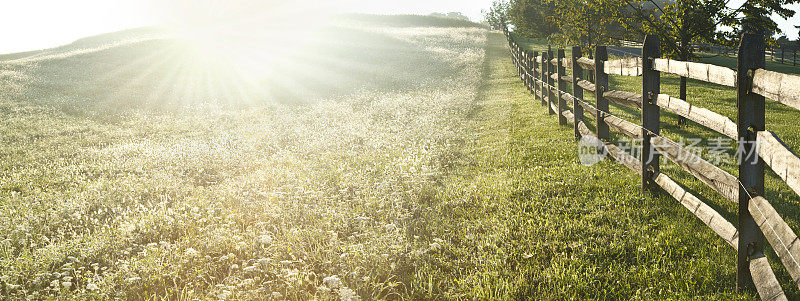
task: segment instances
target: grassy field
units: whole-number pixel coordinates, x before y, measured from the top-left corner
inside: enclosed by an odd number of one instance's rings
[[[752,299],[755,295],[735,293],[734,251],[670,197],[641,194],[635,174],[610,161],[587,168],[579,163],[571,128],[563,127],[527,94],[516,76],[502,34],[474,26],[408,17],[375,21],[375,17],[358,16],[321,30],[328,39],[311,40],[271,68],[283,76],[266,77],[244,90],[229,80],[197,75],[197,61],[184,60],[188,45],[152,28],[97,37],[59,48],[21,55],[0,56],[0,157],[0,293],[7,299],[251,299],[595,299]],[[721,95],[711,86],[690,89],[690,95],[702,94],[708,106],[729,114],[730,93]],[[767,184],[779,210],[791,218],[797,199],[773,179]],[[769,118],[770,126],[795,146],[789,121],[795,114],[785,110]],[[707,197],[731,219],[732,208],[692,181],[689,186]],[[614,78],[613,86],[633,87],[636,83]],[[798,293],[788,283],[784,288],[795,297]],[[693,127],[674,131],[699,132]],[[795,230],[799,220],[788,218]]]
[[[702,147],[702,157],[715,159],[719,156],[712,156],[709,151],[720,141],[727,141],[725,145],[731,145],[730,149],[722,158],[719,163],[722,168],[734,175],[738,173],[735,157],[735,148],[732,141],[710,131],[690,121],[688,126],[678,126],[678,116],[662,110],[662,135],[691,146],[690,139],[700,139],[698,146]],[[689,79],[687,89],[688,101],[694,105],[707,108],[728,117],[732,120],[736,120],[736,89]],[[800,149],[800,130],[794,122],[800,117],[800,112],[767,99],[767,130],[775,132],[796,154]],[[766,189],[766,196],[793,229],[800,229],[800,221],[797,217],[800,212],[800,198],[783,181],[767,168]],[[668,163],[662,170],[698,194],[700,198],[713,207],[730,221],[736,224],[736,206],[723,198],[678,166],[665,159],[661,160]],[[779,259],[770,252],[768,256],[773,267],[788,295],[798,298],[800,293],[782,266]],[[609,80],[610,89],[637,92],[641,92],[641,78],[618,76],[611,75]],[[679,77],[662,74],[661,92],[677,98],[679,94]],[[612,113],[638,124],[640,111],[612,104]],[[736,58],[719,56],[701,60],[704,62],[736,69]],[[800,68],[768,61],[766,69],[791,74],[800,74]],[[547,45],[545,41],[524,40],[527,48],[538,51],[547,50]],[[624,143],[626,138],[620,134],[614,138]],[[586,99],[592,102],[594,97],[586,93]]]

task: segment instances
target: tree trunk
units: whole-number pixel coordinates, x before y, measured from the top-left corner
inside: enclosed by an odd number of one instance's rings
[[[684,39],[681,42],[680,56],[680,60],[684,61],[688,61],[690,54],[691,45],[688,44],[691,42]],[[688,102],[687,95],[687,77],[680,77],[680,94],[679,98],[683,100]],[[685,126],[687,123],[687,119],[681,115],[678,120],[678,126]]]

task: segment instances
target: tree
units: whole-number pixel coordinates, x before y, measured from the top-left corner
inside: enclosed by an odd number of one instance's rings
[[[528,37],[537,38],[546,38],[560,31],[556,22],[557,15],[555,10],[555,6],[550,0],[510,0],[508,7],[508,20],[514,27],[515,33]]]
[[[739,38],[742,28],[759,28],[763,30],[777,30],[777,26],[768,16],[775,12],[782,16],[791,16],[793,12],[779,6],[789,3],[793,3],[799,0],[771,0],[747,1],[740,7],[735,9],[727,7],[730,0],[676,0],[671,2],[659,3],[653,0],[620,0],[625,3],[628,9],[619,15],[628,30],[638,31],[641,35],[656,34],[660,36],[665,55],[677,59],[687,61],[695,58],[692,44],[704,42],[719,44],[720,40],[732,41]],[[686,78],[682,77],[680,85],[680,98],[686,100]],[[718,34],[718,25],[727,25],[734,28],[734,32]],[[683,117],[679,123],[686,123]]]
[[[800,26],[795,26],[796,29],[798,29],[798,37],[796,41],[796,49],[800,49]]]
[[[493,2],[493,3],[491,8],[487,11],[482,11],[484,18],[485,22],[489,24],[493,29],[499,30],[504,28],[508,19],[509,3],[504,0],[497,0]]]
[[[555,19],[565,42],[570,42],[573,44],[578,44],[584,48],[592,49],[598,45],[610,42],[620,36],[619,30],[620,26],[619,19],[614,17],[616,11],[621,9],[618,1],[590,0],[549,0],[549,2],[555,6],[556,15]]]
[[[460,12],[450,12],[446,14],[446,17],[449,18],[461,20],[470,21],[469,17],[468,17],[464,15]]]
[[[784,19],[792,18],[795,13],[793,10],[786,8],[789,4],[800,2],[797,0],[761,0],[757,1],[745,1],[739,9],[740,13],[737,16],[736,20],[738,24],[734,23],[733,25],[738,25],[742,32],[766,34],[768,37],[781,32],[776,22],[772,20],[771,16],[775,14]]]

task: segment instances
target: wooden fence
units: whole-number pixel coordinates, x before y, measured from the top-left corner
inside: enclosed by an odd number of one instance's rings
[[[796,66],[800,64],[800,60],[798,60],[798,48],[774,47],[768,47],[766,50],[766,59],[773,62]],[[728,56],[736,53],[737,52],[727,47],[709,44],[697,43],[692,45],[693,50],[695,53],[700,52],[713,53],[711,54]],[[619,46],[627,48],[641,48],[642,44],[639,42],[619,40]]]
[[[560,125],[572,124],[576,138],[598,142],[604,152],[640,175],[643,190],[662,189],[678,201],[737,251],[737,289],[747,289],[754,285],[761,298],[767,300],[786,300],[785,295],[763,252],[764,241],[770,243],[796,285],[800,285],[800,239],[764,197],[765,165],[771,167],[795,192],[800,193],[800,159],[786,147],[776,135],[765,128],[765,97],[800,110],[800,76],[784,74],[765,70],[765,41],[763,36],[745,34],[738,50],[738,69],[734,70],[719,66],[661,58],[659,37],[647,35],[642,46],[642,57],[608,61],[606,46],[596,47],[593,58],[583,57],[581,47],[572,47],[572,58],[566,58],[564,49],[539,53],[523,50],[505,29],[513,61],[524,85],[547,109],[551,115],[557,115]],[[662,110],[682,116],[738,142],[739,172],[737,177],[712,164],[673,141],[660,135],[660,114]],[[737,89],[737,122],[722,115],[660,92],[660,73],[667,73]],[[660,160],[662,156],[675,163],[728,200],[738,204],[738,219],[734,225],[670,177],[660,171]],[[608,81],[608,74],[641,77],[643,89],[638,93],[612,90]],[[640,157],[636,158],[609,141],[610,129],[641,141]],[[615,116],[609,111],[609,103],[635,108],[641,112],[640,123],[630,122]],[[583,120],[585,112],[594,117],[596,132],[592,132]],[[595,94],[595,104],[584,101],[583,91]],[[584,73],[593,73],[594,83],[584,79]],[[573,94],[567,92],[566,85],[572,85]],[[566,75],[566,68],[572,68],[572,76]]]

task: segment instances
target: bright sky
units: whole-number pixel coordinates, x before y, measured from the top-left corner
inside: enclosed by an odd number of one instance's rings
[[[69,43],[83,37],[137,27],[162,24],[185,12],[180,6],[190,7],[189,11],[200,6],[221,6],[239,4],[261,5],[266,2],[285,2],[294,3],[303,1],[263,0],[111,0],[12,0],[4,2],[1,6],[4,13],[0,20],[0,53],[10,53],[54,47]],[[329,12],[356,12],[390,14],[429,14],[435,12],[460,11],[474,20],[482,20],[481,9],[488,8],[493,0],[327,0],[323,1],[313,0],[304,5],[309,9],[322,10]]]
[[[151,25],[163,24],[202,6],[222,9],[226,6],[241,4],[262,5],[266,2],[283,2],[295,3],[299,0],[109,0],[10,0],[2,4],[3,15],[0,19],[0,54],[47,48],[66,44],[83,37],[130,28]],[[458,11],[477,21],[482,19],[481,10],[490,7],[492,0],[314,0],[305,2],[308,9],[330,12],[356,12],[390,14],[428,14],[434,12],[445,12]],[[793,28],[793,24],[800,24],[800,14],[789,21],[779,20],[781,27],[791,39],[797,38],[797,30]],[[800,4],[790,6],[796,11],[800,11]]]

